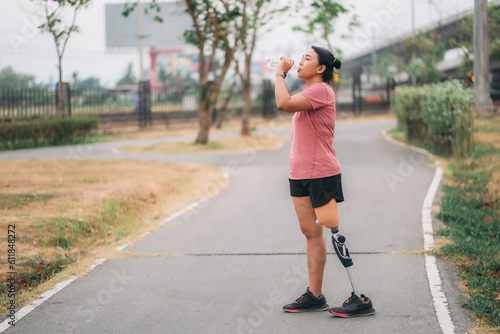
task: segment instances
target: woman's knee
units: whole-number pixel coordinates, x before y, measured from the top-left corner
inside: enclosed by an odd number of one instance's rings
[[[308,240],[313,239],[324,236],[323,235],[323,228],[314,223],[310,224],[301,224],[300,229],[301,227],[301,231]]]

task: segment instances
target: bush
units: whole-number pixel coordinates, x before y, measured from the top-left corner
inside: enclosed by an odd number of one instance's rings
[[[93,129],[96,129],[99,123],[99,118],[88,116],[80,116],[76,117],[65,117],[43,118],[27,121],[0,122],[0,141],[3,145],[3,149],[10,149],[36,146],[51,145],[56,145],[72,143],[76,140],[85,138]]]
[[[471,92],[465,89],[460,81],[453,80],[442,83],[415,87],[401,86],[396,88],[394,95],[393,108],[401,128],[405,131],[408,141],[422,144],[436,153],[466,156],[472,152],[473,135],[473,123],[472,112],[474,105],[474,98]]]

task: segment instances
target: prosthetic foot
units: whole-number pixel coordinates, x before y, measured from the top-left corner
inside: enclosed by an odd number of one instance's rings
[[[353,291],[348,299],[339,307],[330,308],[329,312],[337,316],[346,318],[349,317],[355,317],[373,315],[375,312],[375,308],[373,308],[370,298],[362,294],[360,294],[352,272],[352,268],[353,262],[349,255],[348,249],[345,244],[345,236],[339,233],[338,227],[331,228],[332,236],[332,242],[336,253],[344,267],[346,268]]]

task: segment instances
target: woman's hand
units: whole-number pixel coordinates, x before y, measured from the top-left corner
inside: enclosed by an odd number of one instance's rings
[[[277,71],[285,71],[287,74],[289,70],[290,70],[294,63],[294,60],[283,57],[280,58],[281,62],[277,69]]]

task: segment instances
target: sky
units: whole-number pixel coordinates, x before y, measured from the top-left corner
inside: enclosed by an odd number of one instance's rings
[[[40,24],[41,10],[34,0],[0,0],[0,69],[11,65],[16,72],[34,75],[39,82],[57,81],[58,76],[57,65],[57,56],[53,39],[49,34],[40,32],[35,28]],[[103,86],[112,87],[125,72],[128,64],[132,62],[137,76],[139,71],[139,55],[135,52],[110,52],[106,49],[105,30],[105,3],[123,3],[127,0],[93,0],[89,6],[79,12],[76,23],[81,30],[70,37],[63,60],[63,80],[72,82],[72,73],[78,72],[78,78],[99,77]],[[373,45],[380,45],[412,31],[412,19],[411,0],[344,0],[342,3],[348,7],[352,5],[351,13],[357,15],[362,26],[352,33],[353,37],[349,41],[339,37],[347,32],[348,17],[338,20],[335,34],[330,41],[342,50],[344,58],[366,51]],[[313,44],[324,45],[324,42],[315,40],[301,32],[294,32],[290,29],[297,22],[301,22],[303,13],[294,13],[294,17],[281,22],[277,22],[270,32],[260,36],[254,56],[255,60],[284,56],[298,59]],[[457,14],[474,6],[474,0],[413,0],[415,5],[414,17],[416,29]],[[145,67],[149,68],[149,57],[145,54]],[[71,15],[64,15],[65,20],[69,20]]]

